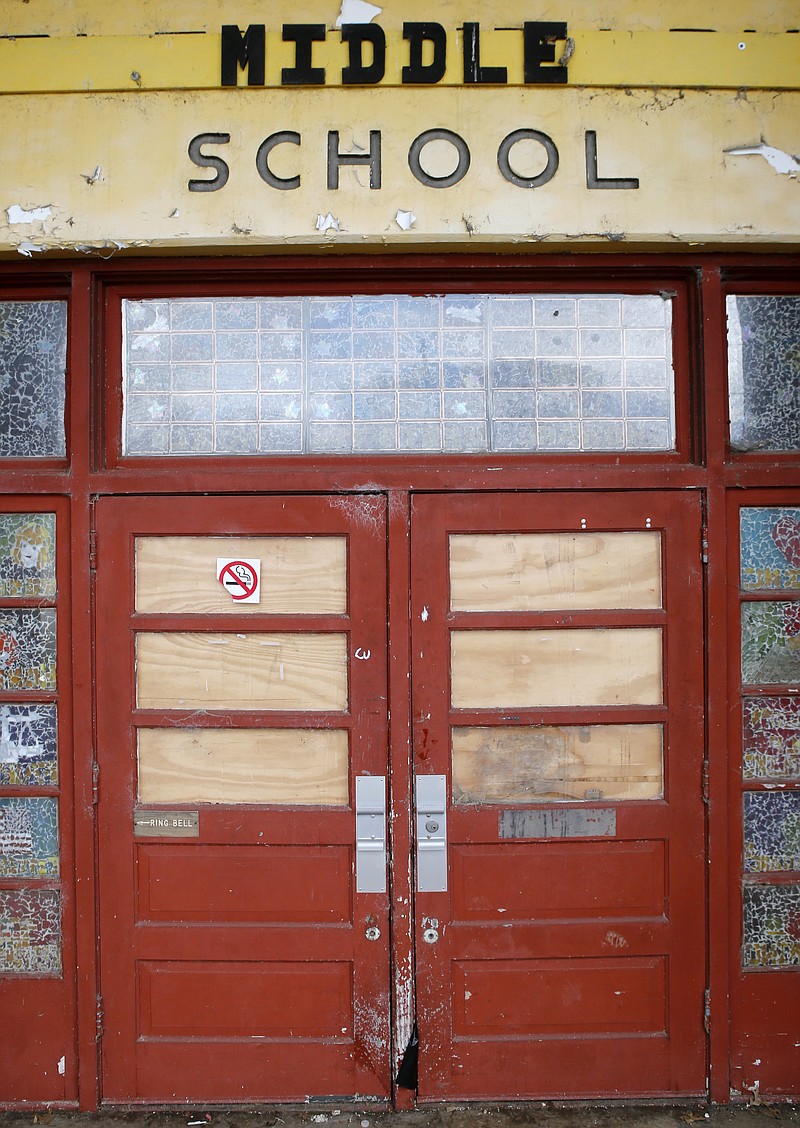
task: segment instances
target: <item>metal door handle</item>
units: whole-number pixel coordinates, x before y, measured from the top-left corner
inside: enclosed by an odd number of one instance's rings
[[[356,789],[356,891],[363,893],[386,893],[386,776],[357,776],[355,781]]]
[[[446,825],[447,785],[446,775],[417,775],[416,780],[416,801],[417,889],[421,892],[447,892],[447,873],[448,867]]]

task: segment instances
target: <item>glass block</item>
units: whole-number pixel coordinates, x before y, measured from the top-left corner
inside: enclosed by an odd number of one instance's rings
[[[350,327],[352,319],[352,301],[348,298],[341,299],[311,299],[308,306],[309,316],[309,326],[313,329],[328,329]]]
[[[255,360],[258,354],[258,335],[254,332],[218,332],[215,336],[215,354],[218,361],[249,360]]]
[[[235,454],[252,454],[258,452],[259,429],[256,423],[239,424],[229,423],[218,423],[215,428],[214,449],[220,452]]]
[[[742,450],[779,450],[792,451],[800,448],[800,296],[729,295],[727,299],[729,417],[731,444]]]
[[[512,422],[495,420],[493,427],[493,450],[510,452],[532,450],[536,448],[537,437],[536,430],[536,424],[532,422]]]
[[[260,395],[260,420],[299,420],[302,413],[302,405],[299,395],[291,393],[272,393]]]
[[[56,786],[58,779],[57,752],[57,727],[56,706],[52,704],[21,705],[17,704],[2,704],[0,708],[0,786]]]
[[[741,606],[742,658],[742,683],[747,684],[789,684],[800,683],[800,602],[775,602],[745,603]]]
[[[212,301],[199,301],[178,301],[169,303],[170,325],[171,329],[175,331],[208,330],[212,329],[214,322]]]
[[[578,339],[576,331],[556,329],[537,329],[535,335],[537,356],[546,357],[573,357],[577,356]]]
[[[257,398],[256,394],[240,393],[218,393],[215,399],[216,418],[218,422],[253,421],[257,419]]]
[[[590,329],[581,329],[579,335],[580,352],[581,356],[592,357],[620,356],[622,352],[622,334],[620,330],[610,329],[592,328]]]
[[[393,393],[356,393],[353,398],[354,418],[358,420],[394,420],[396,416],[396,399]]]
[[[606,419],[598,419],[596,420],[587,420],[582,423],[582,449],[589,451],[594,450],[620,450],[624,445],[624,424],[622,420]]]
[[[214,368],[209,362],[207,364],[174,364],[171,369],[172,373],[172,387],[174,392],[208,391],[214,387]]]
[[[742,966],[746,969],[792,967],[800,966],[800,884],[774,884],[745,882],[743,888],[743,935]]]
[[[533,300],[528,297],[508,297],[503,296],[490,298],[490,319],[492,325],[499,328],[506,327],[528,327],[533,325]]]
[[[741,587],[745,590],[776,589],[800,590],[800,508],[775,507],[745,508],[740,511]]]
[[[270,424],[261,424],[259,431],[259,448],[262,452],[273,453],[300,453],[302,449],[302,429],[300,425],[294,424]]]
[[[61,903],[59,890],[18,888],[0,890],[0,975],[45,975],[60,976],[62,971],[61,950]]]
[[[800,870],[800,791],[779,793],[757,792],[745,792],[743,796],[744,848],[744,872],[755,873],[775,871]]]
[[[58,799],[49,797],[14,797],[0,799],[0,877],[24,878],[29,877],[53,877],[59,874]]]
[[[263,300],[259,302],[259,325],[261,329],[284,330],[301,328],[303,321],[303,304],[302,299],[296,298],[294,299],[283,299]]]
[[[306,385],[309,391],[350,391],[353,384],[353,371],[350,363],[317,362],[308,364]]]
[[[672,369],[669,358],[651,359],[645,338],[669,344],[670,302],[649,297],[453,294],[435,297],[301,297],[289,299],[216,298],[124,303],[125,420],[123,446],[124,454],[268,454],[280,449],[296,450],[294,435],[258,426],[296,422],[303,439],[299,453],[440,449],[471,454],[487,450],[580,450],[650,450],[674,448]],[[423,449],[418,444],[419,428],[398,430],[401,420],[437,424],[426,429]],[[499,427],[526,419],[541,427]],[[585,426],[603,418],[615,424],[602,429]],[[321,425],[348,425],[327,433]],[[413,446],[403,447],[404,437],[414,434]],[[412,401],[405,393],[429,396]]]
[[[748,780],[800,780],[800,697],[777,696],[745,698],[743,702],[743,777]]]
[[[55,513],[0,513],[0,597],[39,597],[52,600],[56,593],[55,560]]]
[[[270,361],[299,360],[302,354],[302,337],[300,333],[280,332],[260,332],[259,337],[259,359]]]
[[[0,610],[0,690],[34,690],[47,691],[56,689],[56,613],[54,609],[37,609],[33,610]]]
[[[533,361],[519,361],[505,360],[494,362],[491,368],[492,382],[496,388],[534,388],[536,384],[536,369]]]
[[[621,302],[619,298],[583,298],[578,300],[578,322],[580,326],[619,326],[621,319]]]
[[[611,359],[603,359],[592,361],[582,361],[580,365],[580,381],[583,388],[618,388],[622,386],[623,379],[622,364],[621,360]]]
[[[170,428],[170,451],[177,454],[188,453],[204,454],[214,451],[214,427],[210,424],[187,425],[177,424]]]
[[[626,329],[624,334],[625,354],[631,357],[665,357],[668,344],[667,336],[664,330],[648,330]]]
[[[458,296],[445,298],[443,305],[442,325],[447,326],[478,326],[484,323],[487,300],[481,296]]]
[[[534,299],[535,317],[535,325],[540,326],[551,325],[556,322],[560,325],[576,325],[576,313],[577,301],[572,298],[538,298]]]
[[[420,422],[400,422],[398,429],[398,450],[408,450],[438,452],[442,450],[441,424],[437,423]]]
[[[63,457],[65,452],[64,410],[66,375],[67,303],[63,301],[0,301],[0,457],[30,458]]]
[[[360,453],[369,452],[397,451],[397,431],[394,423],[366,423],[356,422],[353,429],[353,450]]]
[[[215,306],[215,329],[220,330],[255,330],[258,326],[258,303],[253,300],[242,299],[230,301],[216,301]]]
[[[239,362],[219,362],[216,366],[216,387],[220,390],[227,390],[244,391],[258,388],[258,364],[251,362],[241,361]]]
[[[390,299],[366,299],[355,299],[353,307],[353,324],[355,328],[370,329],[393,328],[395,320],[394,300]]]
[[[200,394],[193,395],[175,394],[171,399],[171,418],[173,422],[181,423],[194,422],[210,422],[213,418],[215,399],[212,395]]]
[[[536,354],[536,339],[533,330],[508,330],[502,331],[494,330],[490,338],[490,347],[492,357],[500,359],[511,358],[533,358]]]

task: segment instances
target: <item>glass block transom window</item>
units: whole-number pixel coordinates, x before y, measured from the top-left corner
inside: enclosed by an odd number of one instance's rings
[[[431,297],[405,296],[159,299],[123,302],[124,396],[123,455],[302,454],[672,450],[675,442],[670,300],[656,295],[454,295]]]

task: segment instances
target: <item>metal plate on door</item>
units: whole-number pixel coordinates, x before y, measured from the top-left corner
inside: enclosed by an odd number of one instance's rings
[[[355,781],[356,789],[356,891],[360,893],[382,893],[386,891],[386,776],[358,776]]]
[[[417,887],[419,892],[444,892],[448,889],[447,876],[448,869],[446,823],[447,781],[444,775],[419,775],[416,779],[417,875]]]

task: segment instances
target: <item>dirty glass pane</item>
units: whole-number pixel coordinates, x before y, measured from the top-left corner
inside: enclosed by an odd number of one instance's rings
[[[58,799],[47,797],[13,797],[0,799],[0,877],[57,877],[59,870],[58,819]]]
[[[64,409],[66,373],[67,304],[63,301],[0,301],[0,457],[30,458],[63,456],[65,451]]]
[[[746,780],[795,779],[800,780],[800,699],[796,697],[760,697],[743,699],[743,773]]]
[[[59,891],[51,889],[16,888],[0,890],[0,975],[60,975],[62,970],[61,951],[61,896]]]
[[[15,610],[0,610],[0,690],[56,690],[56,613],[54,609]]]
[[[744,684],[789,684],[800,683],[800,602],[776,602],[742,603],[742,680]]]
[[[762,792],[749,792],[744,794],[744,871],[751,873],[774,871],[800,870],[800,791],[778,793]]]
[[[739,295],[727,297],[730,437],[733,448],[746,451],[761,450],[800,450],[800,296],[771,296]]]
[[[777,589],[800,590],[800,508],[747,508],[741,510],[740,540],[741,550],[741,585],[744,590]]]
[[[743,889],[743,939],[742,964],[744,968],[772,968],[800,966],[800,884],[773,884],[745,882]]]
[[[2,704],[0,708],[0,786],[55,786],[58,779],[56,709],[55,704]]]
[[[157,300],[123,301],[124,455],[162,455],[446,452],[672,450],[675,442],[671,301],[655,295],[594,295],[554,296],[454,294],[440,297],[380,296]]]
[[[0,598],[11,597],[40,597],[52,600],[56,593],[55,566],[55,515],[46,513],[0,513]]]

